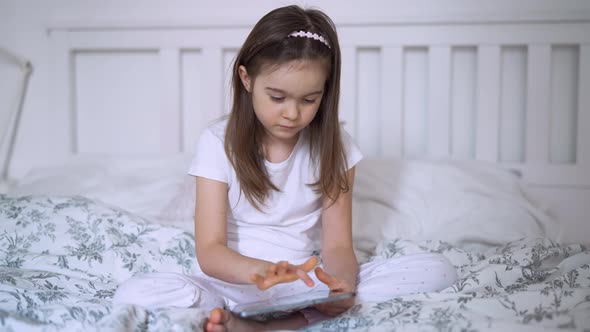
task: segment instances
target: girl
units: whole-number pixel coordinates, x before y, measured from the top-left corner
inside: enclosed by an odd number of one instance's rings
[[[351,211],[354,167],[363,156],[350,138],[339,126],[338,111],[341,60],[337,35],[333,22],[321,11],[289,6],[271,11],[256,24],[237,55],[233,70],[233,106],[228,119],[212,124],[201,136],[189,173],[196,177],[197,195],[195,214],[196,253],[201,272],[192,276],[163,273],[135,277],[121,285],[115,296],[115,301],[153,307],[170,306],[190,307],[195,306],[212,309],[204,328],[209,331],[296,329],[323,318],[340,314],[350,308],[355,302],[388,300],[402,294],[440,290],[456,282],[456,272],[443,256],[435,254],[412,255],[401,258],[370,262],[359,267],[353,251]],[[240,319],[225,309],[241,303],[300,293],[323,288],[333,294],[356,291],[357,298],[319,305],[284,318],[262,322]]]

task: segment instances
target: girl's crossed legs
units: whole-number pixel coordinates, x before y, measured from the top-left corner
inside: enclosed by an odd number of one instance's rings
[[[152,273],[133,277],[121,284],[114,295],[113,302],[139,305],[150,308],[167,307],[197,307],[210,311],[217,307],[225,307],[231,309],[236,303],[249,302],[304,292],[313,289],[328,288],[316,279],[315,273],[309,274],[317,285],[313,288],[309,288],[301,282],[296,282],[277,285],[265,291],[260,291],[253,285],[239,285],[231,284],[203,275],[190,276],[174,273]],[[360,265],[357,289],[356,303],[373,302],[382,302],[406,294],[439,291],[452,285],[458,278],[455,268],[443,255],[434,253],[422,253],[387,259],[379,259]],[[306,323],[314,323],[327,317],[312,309],[307,309],[302,312],[306,319]],[[221,323],[234,318],[226,312],[211,314],[214,320],[218,315]]]

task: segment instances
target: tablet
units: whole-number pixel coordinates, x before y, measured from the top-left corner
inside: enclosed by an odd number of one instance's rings
[[[240,317],[245,318],[278,312],[288,313],[306,308],[317,304],[342,300],[354,297],[357,293],[352,292],[335,295],[330,296],[329,291],[325,290],[320,291],[312,291],[300,294],[292,295],[278,298],[274,298],[262,301],[238,304],[231,311]]]

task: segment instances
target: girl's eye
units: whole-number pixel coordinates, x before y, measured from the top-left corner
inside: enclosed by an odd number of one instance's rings
[[[316,100],[314,99],[304,99],[304,102],[308,104],[312,104],[315,103]]]
[[[285,99],[284,97],[270,96],[271,100],[275,102],[281,102]]]

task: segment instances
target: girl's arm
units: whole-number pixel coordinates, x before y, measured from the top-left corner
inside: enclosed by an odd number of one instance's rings
[[[329,206],[331,202],[329,198],[324,198],[324,210],[322,214],[322,226],[323,230],[322,247],[322,256],[326,272],[336,278],[349,284],[351,288],[349,291],[353,291],[356,289],[357,275],[359,270],[357,261],[353,250],[352,231],[352,193],[355,171],[354,167],[347,172],[347,176],[350,188],[348,192],[342,193],[333,205]]]
[[[346,193],[342,193],[332,206],[328,205],[332,202],[327,198],[324,199],[324,210],[322,216],[322,226],[323,230],[322,247],[322,255],[325,271],[318,267],[315,271],[317,277],[330,288],[331,293],[335,294],[347,292],[352,292],[356,290],[357,278],[359,267],[353,250],[352,233],[352,192],[355,170],[353,166],[347,173],[350,190]],[[337,315],[345,311],[354,305],[354,297],[349,299],[317,305],[316,308],[325,314],[333,316]]]
[[[221,182],[197,176],[196,183],[197,190],[195,212],[195,234],[197,259],[203,272],[209,276],[231,283],[242,284],[254,283],[261,289],[266,289],[277,283],[294,281],[300,278],[307,284],[311,286],[313,282],[307,274],[315,265],[313,258],[301,265],[295,266],[285,263],[275,263],[243,256],[227,247],[227,198],[228,188],[226,183]],[[266,276],[260,280],[257,276]]]

